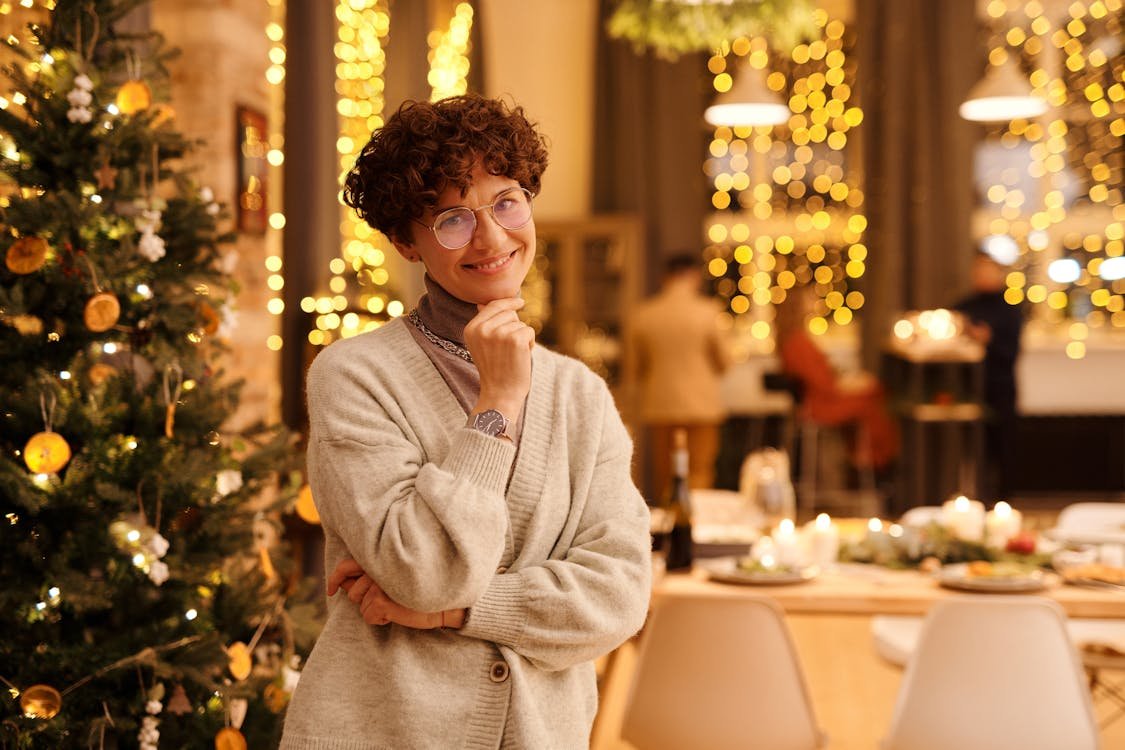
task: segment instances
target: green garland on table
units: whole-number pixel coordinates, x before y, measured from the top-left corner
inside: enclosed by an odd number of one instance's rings
[[[776,49],[787,51],[801,41],[820,36],[815,21],[813,0],[657,0],[619,0],[606,25],[609,37],[631,41],[638,52],[650,47],[658,57],[673,59],[684,53],[719,50],[738,37],[764,36]]]
[[[916,568],[922,566],[925,560],[936,560],[940,565],[981,560],[994,562],[1013,561],[1039,567],[1048,566],[1050,556],[1042,553],[1022,554],[1007,551],[956,537],[945,527],[934,522],[924,527],[918,528],[904,527],[902,536],[894,537],[884,531],[876,534],[869,534],[841,545],[839,560],[843,562],[871,563],[891,568]]]

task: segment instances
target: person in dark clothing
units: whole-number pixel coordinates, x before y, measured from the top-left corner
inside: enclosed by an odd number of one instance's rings
[[[982,491],[988,496],[1000,499],[1009,497],[1015,464],[1014,443],[1017,408],[1017,386],[1015,369],[1020,350],[1020,341],[1023,324],[1023,311],[1019,306],[1010,304],[1005,297],[1007,267],[982,251],[974,258],[971,276],[973,292],[955,305],[954,309],[964,314],[969,320],[968,334],[985,346],[984,367],[984,400],[988,413],[985,429],[985,462]]]

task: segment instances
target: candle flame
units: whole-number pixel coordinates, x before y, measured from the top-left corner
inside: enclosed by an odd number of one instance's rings
[[[831,526],[831,519],[829,515],[825,513],[819,513],[815,520],[815,525],[818,530],[828,530]]]
[[[868,529],[873,532],[879,532],[883,529],[883,524],[881,520],[873,517],[869,520],[868,525]]]

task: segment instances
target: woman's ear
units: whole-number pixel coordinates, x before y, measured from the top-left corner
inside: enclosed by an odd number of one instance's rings
[[[393,245],[403,258],[409,262],[417,262],[421,259],[419,255],[412,245],[392,240]]]

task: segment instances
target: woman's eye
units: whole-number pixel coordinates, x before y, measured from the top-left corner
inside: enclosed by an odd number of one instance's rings
[[[440,230],[453,230],[462,226],[467,219],[463,213],[458,212],[453,214],[440,217],[437,223],[436,228]]]

